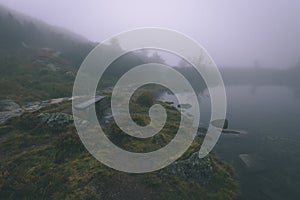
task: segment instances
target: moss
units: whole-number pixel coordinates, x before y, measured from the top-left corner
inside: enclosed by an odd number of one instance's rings
[[[2,137],[7,134],[12,130],[13,130],[13,127],[11,126],[7,126],[3,125],[5,126],[0,126],[0,137]]]
[[[51,134],[46,126],[42,126],[38,121],[38,116],[41,112],[54,113],[62,111],[71,104],[62,104],[55,106],[50,106],[36,113],[28,113],[12,120],[7,125],[0,128],[1,134],[10,133],[0,141],[0,197],[6,199],[112,199],[112,195],[118,199],[137,199],[142,196],[147,199],[238,199],[238,186],[233,177],[233,170],[214,156],[210,155],[214,171],[211,179],[206,185],[189,179],[184,180],[174,175],[161,175],[161,170],[144,174],[129,174],[113,170],[99,162],[87,152],[80,140],[73,125],[68,126],[59,134]],[[156,149],[166,144],[173,138],[178,126],[179,114],[177,110],[166,104],[161,104],[167,108],[168,117],[166,125],[160,133],[161,138],[154,137],[143,140],[136,139],[126,136],[112,121],[105,129],[111,140],[123,147],[140,152]],[[146,113],[140,113],[147,108],[134,103],[132,115],[146,125],[147,120]],[[186,159],[194,152],[199,150],[202,140],[201,138],[194,142],[188,150],[180,159]],[[8,174],[3,172],[7,170]]]
[[[137,104],[141,104],[140,105],[149,107],[149,106],[153,105],[154,101],[154,99],[151,93],[147,92],[143,92],[137,97],[136,102]]]

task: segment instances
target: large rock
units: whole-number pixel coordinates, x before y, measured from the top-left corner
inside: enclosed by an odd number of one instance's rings
[[[50,127],[55,128],[65,128],[66,126],[74,123],[74,119],[72,115],[64,113],[43,113],[38,116],[42,123],[43,123]],[[76,123],[81,125],[82,126],[86,126],[90,123],[88,121],[75,117],[75,119]]]
[[[175,175],[179,177],[184,180],[191,179],[192,179],[200,183],[205,184],[211,177],[213,172],[213,168],[211,162],[211,160],[207,157],[200,159],[198,156],[198,152],[194,152],[188,159],[184,160],[180,160],[173,163],[162,171],[161,174],[164,175],[169,175],[167,174]]]
[[[73,116],[68,114],[62,113],[43,113],[39,115],[40,120],[44,123],[51,127],[64,126],[74,123]]]
[[[9,119],[13,117],[19,116],[23,113],[23,109],[15,102],[11,100],[1,100],[0,103],[0,125],[4,124]]]
[[[20,109],[20,106],[15,102],[11,100],[0,100],[0,112],[9,111],[17,110]]]
[[[20,116],[23,112],[23,110],[21,109],[19,110],[10,111],[0,112],[0,125],[4,124],[11,118]]]

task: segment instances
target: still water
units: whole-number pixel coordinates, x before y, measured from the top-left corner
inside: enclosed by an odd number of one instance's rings
[[[227,117],[230,129],[244,130],[247,134],[231,135],[222,135],[214,150],[221,159],[229,163],[233,166],[236,173],[236,177],[240,182],[242,198],[247,200],[282,199],[299,199],[300,195],[300,135],[299,131],[300,121],[300,98],[299,94],[295,94],[290,88],[278,86],[263,86],[259,87],[247,86],[226,86],[227,98]],[[201,112],[201,122],[204,127],[207,123],[210,116],[210,101],[208,92],[206,91],[199,96]],[[166,100],[173,100],[170,94],[164,94],[162,98]]]

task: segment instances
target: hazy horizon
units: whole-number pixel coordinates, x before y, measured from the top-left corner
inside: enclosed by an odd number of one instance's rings
[[[101,1],[91,0],[87,1],[79,0],[75,2],[70,0],[61,1],[51,0],[40,1],[32,0],[23,1],[19,0],[0,0],[0,4],[28,15],[41,20],[49,24],[65,28],[73,32],[83,36],[92,41],[99,42],[119,32],[135,28],[152,26],[173,29],[188,35],[196,40],[205,47],[218,66],[243,67],[251,67],[256,66],[278,68],[292,67],[300,64],[300,1],[293,0],[288,2],[281,0],[275,2],[270,0],[266,0],[262,1],[256,0],[250,2],[240,1],[190,1],[186,2],[172,1],[166,1],[162,2],[156,1],[142,2],[133,0],[124,2],[110,1]]]

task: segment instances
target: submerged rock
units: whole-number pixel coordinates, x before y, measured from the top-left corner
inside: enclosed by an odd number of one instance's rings
[[[222,133],[227,134],[238,135],[243,134],[247,134],[247,132],[243,130],[239,130],[229,129],[225,129],[227,130],[222,130]]]
[[[244,164],[246,168],[249,172],[260,172],[265,170],[266,168],[262,161],[262,160],[259,156],[255,155],[247,154],[240,154],[239,157]]]
[[[207,157],[200,159],[198,156],[198,152],[194,152],[188,159],[184,160],[180,160],[173,163],[162,171],[161,174],[166,175],[170,174],[175,175],[179,177],[184,180],[189,179],[191,179],[203,184],[207,182],[211,177],[213,173],[213,169],[211,161],[209,157]]]

